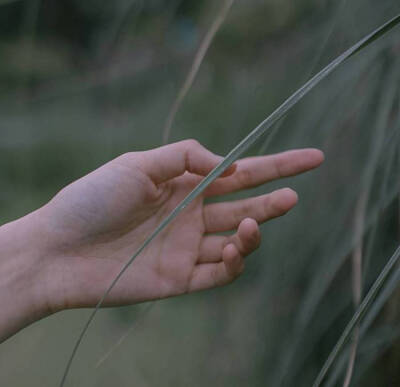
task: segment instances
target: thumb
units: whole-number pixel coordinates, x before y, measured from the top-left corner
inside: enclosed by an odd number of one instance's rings
[[[176,143],[170,144],[141,153],[141,167],[146,174],[157,184],[164,182],[170,179],[181,175],[186,171],[198,175],[205,176],[223,160],[223,157],[216,155],[208,150],[195,140],[185,140]],[[236,168],[234,164],[226,170],[222,176],[227,176],[232,174]]]

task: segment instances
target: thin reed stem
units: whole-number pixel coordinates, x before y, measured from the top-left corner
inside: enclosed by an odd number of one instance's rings
[[[167,144],[169,140],[172,125],[175,117],[184,99],[191,87],[207,52],[217,32],[224,21],[230,9],[233,4],[234,0],[225,0],[221,8],[209,29],[201,42],[199,47],[195,55],[193,62],[181,88],[178,93],[175,100],[172,105],[165,122],[163,132],[163,144]]]

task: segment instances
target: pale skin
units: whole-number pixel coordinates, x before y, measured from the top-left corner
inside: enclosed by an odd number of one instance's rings
[[[0,340],[4,340],[31,323],[63,309],[93,307],[125,263],[168,213],[221,161],[221,157],[212,153],[192,139],[147,151],[127,153],[113,160],[63,189],[46,205],[22,218],[0,227]],[[285,215],[297,202],[297,193],[287,188],[247,199],[208,204],[205,199],[257,186],[282,177],[295,175],[319,166],[323,160],[323,153],[316,149],[300,149],[273,155],[243,159],[235,163],[198,198],[181,213],[136,259],[106,299],[105,306],[123,305],[164,298],[225,285],[237,278],[244,270],[246,257],[258,247],[261,241],[259,225],[273,218]],[[233,231],[229,236],[214,235],[224,231]]]

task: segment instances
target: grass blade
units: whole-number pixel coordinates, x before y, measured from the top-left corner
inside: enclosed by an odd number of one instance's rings
[[[384,146],[385,135],[389,124],[390,116],[396,96],[398,75],[397,62],[395,62],[390,71],[386,71],[385,90],[386,90],[381,98],[381,104],[380,114],[378,115],[376,128],[377,137],[374,141],[373,148],[369,160],[369,164],[365,171],[363,181],[363,188],[360,196],[357,202],[355,221],[354,240],[355,248],[352,255],[353,265],[353,273],[357,273],[356,278],[353,284],[354,300],[357,306],[361,298],[362,285],[361,272],[361,266],[363,251],[363,235],[365,231],[365,216],[371,189],[372,189],[373,179],[375,173],[383,150],[387,151],[387,147]],[[354,328],[354,333],[350,353],[350,358],[343,386],[346,387],[350,385],[357,347],[359,335],[359,321]]]
[[[348,0],[342,0],[339,4],[332,20],[328,27],[327,32],[324,37],[315,57],[313,59],[312,63],[303,80],[302,83],[311,77],[321,60],[322,56],[329,41],[335,29],[340,16],[343,12],[346,7]],[[261,146],[258,154],[260,155],[265,154],[269,146],[276,134],[284,123],[286,119],[282,119],[272,130],[269,135]]]
[[[400,267],[398,264],[390,277],[382,288],[378,296],[367,312],[360,327],[360,338],[363,337],[389,298],[398,286],[400,281]],[[385,150],[389,155],[387,163],[384,169],[385,173],[381,185],[381,191],[380,195],[383,199],[385,195],[385,190],[390,179],[389,178],[393,171],[397,150],[398,139],[399,137],[400,121],[398,118],[397,123],[394,129],[394,133],[395,137],[391,139],[389,146],[385,146]],[[344,368],[344,364],[343,360],[346,353],[344,350],[340,358],[336,363],[335,369],[331,373],[329,378],[326,382],[327,386],[331,386],[336,385],[338,377]],[[373,241],[376,237],[376,232],[377,226],[374,226],[372,233],[368,238],[368,246],[366,250],[372,250]],[[366,251],[366,257],[369,258],[371,254],[371,251]],[[394,200],[396,196],[392,195],[392,200],[387,201],[387,205]],[[364,274],[366,271],[364,266],[364,268]],[[383,208],[379,211],[382,212]],[[377,220],[375,224],[379,221]]]
[[[60,382],[60,387],[64,386],[68,374],[73,360],[83,338],[101,305],[119,280],[134,260],[178,215],[188,205],[197,197],[218,177],[265,133],[269,128],[286,114],[314,88],[340,65],[344,62],[395,27],[400,21],[400,14],[395,17],[365,37],[338,57],[318,73],[292,95],[277,109],[244,138],[239,144],[232,149],[219,165],[212,170],[186,197],[161,223],[129,260],[124,264],[119,273],[107,288],[91,314],[90,315],[81,332],[73,349]]]
[[[101,357],[96,363],[95,368],[99,368],[104,362],[108,360],[111,355],[116,351],[137,325],[138,323],[139,317],[142,317],[142,322],[143,320],[143,316],[147,314],[155,304],[154,302],[152,303],[147,303],[144,307],[144,309],[140,312],[140,316],[135,319],[134,318],[134,323],[129,326],[128,328],[121,336]]]
[[[312,322],[317,309],[322,303],[324,297],[339,271],[355,247],[351,237],[338,243],[340,236],[332,231],[324,244],[324,249],[319,253],[327,258],[319,260],[311,281],[307,286],[307,290],[299,307],[293,332],[287,338],[276,375],[272,380],[272,385],[290,385],[302,371],[306,360],[311,353],[313,347],[324,334],[325,330],[322,326],[316,330],[307,328]],[[300,134],[308,127],[318,127],[320,132],[333,132],[334,127],[339,127],[357,112],[357,121],[353,121],[352,125],[363,127],[365,123],[365,117],[369,117],[369,108],[377,103],[376,95],[380,94],[381,80],[384,69],[379,63],[375,66],[373,73],[365,67],[368,62],[370,68],[373,58],[369,57],[358,72],[349,76],[349,71],[343,73],[347,76],[343,79],[335,78],[335,93],[329,93],[332,98],[327,98],[318,115],[324,114],[315,122],[311,123],[303,119],[299,128]],[[354,199],[350,199],[347,204],[342,203],[338,213],[350,213],[354,211]],[[369,84],[368,90],[360,98],[348,90],[356,90],[361,83]],[[338,111],[345,112],[350,99],[355,101],[350,110],[339,122],[336,118]],[[376,217],[373,210],[366,221],[368,229],[375,222]],[[329,109],[330,104],[340,99],[340,103],[335,103],[335,109]],[[388,146],[393,143],[388,138],[384,144]],[[315,238],[324,238],[322,234]],[[387,202],[382,196],[382,202]],[[303,348],[306,343],[307,349]],[[366,77],[367,72],[370,76]],[[339,94],[336,89],[340,90]]]
[[[400,256],[400,245],[394,253],[372,286],[343,332],[330,354],[313,384],[313,387],[319,387],[336,358],[349,338],[354,329],[359,323],[377,296],[379,291],[386,282],[390,275],[393,269],[398,263]]]
[[[354,380],[353,385],[359,385],[360,376],[373,365],[376,360],[392,346],[394,341],[398,340],[400,334],[400,330],[397,328],[383,327],[372,332],[364,339],[360,341],[359,356],[364,360],[357,366],[357,376]],[[332,370],[332,375],[326,382],[326,387],[336,387],[338,384],[338,380],[345,365],[348,354],[345,351],[340,357],[337,362],[339,366]],[[359,337],[362,337],[361,332]]]
[[[175,116],[179,109],[186,95],[191,87],[198,72],[202,62],[215,36],[226,17],[232,5],[234,0],[225,0],[225,1],[216,17],[201,43],[197,52],[195,55],[192,65],[182,86],[168,114],[163,131],[163,143],[167,145],[170,135],[171,129]]]
[[[354,230],[354,242],[356,246],[352,255],[352,274],[353,296],[355,307],[356,309],[361,301],[362,287],[363,242],[363,237],[365,229],[365,220],[369,198],[373,182],[373,178],[377,168],[383,147],[387,128],[389,124],[390,115],[396,95],[397,85],[397,62],[395,62],[392,71],[386,72],[387,76],[385,92],[381,104],[381,112],[378,116],[377,130],[376,131],[377,135],[374,141],[373,147],[364,176],[364,186],[356,205],[355,223]],[[351,381],[358,344],[359,334],[359,326],[357,325],[355,329],[350,354],[348,366],[343,387],[349,387]]]

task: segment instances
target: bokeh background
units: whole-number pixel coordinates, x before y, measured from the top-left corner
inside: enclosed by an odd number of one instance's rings
[[[283,185],[295,188],[301,199],[291,214],[262,226],[263,246],[249,258],[245,274],[228,287],[154,303],[100,311],[73,364],[67,386],[310,386],[337,339],[354,312],[357,291],[365,294],[399,243],[400,100],[399,95],[400,32],[399,27],[340,68],[313,91],[282,121],[249,151],[250,156],[306,146],[320,147],[326,154],[326,161],[320,170],[265,186],[231,198],[270,191]],[[219,14],[224,1],[152,0],[79,1],[75,0],[0,0],[0,218],[3,224],[44,205],[62,187],[123,152],[153,148],[162,144],[164,123],[203,38]],[[217,153],[224,154],[318,70],[360,38],[400,12],[399,0],[235,0],[206,54],[193,85],[182,104],[171,127],[170,142],[193,137]],[[56,386],[89,310],[64,311],[34,324],[0,345],[0,386]],[[355,364],[351,386],[400,386],[400,292],[393,291],[369,315],[358,338],[356,360],[351,363],[349,346],[339,357],[327,379],[326,386],[342,386],[349,363]]]

